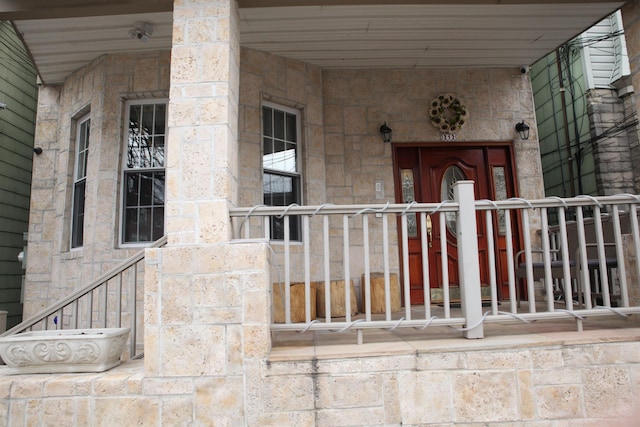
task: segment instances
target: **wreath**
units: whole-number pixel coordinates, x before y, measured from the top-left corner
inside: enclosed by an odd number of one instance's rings
[[[457,98],[450,94],[443,94],[445,95],[440,95],[432,100],[429,113],[432,124],[443,133],[454,133],[461,129],[467,119],[468,115],[465,107]]]

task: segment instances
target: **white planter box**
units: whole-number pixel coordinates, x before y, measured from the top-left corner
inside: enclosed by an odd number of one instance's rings
[[[129,332],[129,328],[103,328],[99,329],[81,329],[33,331],[0,338],[0,355],[7,366],[6,370],[1,371],[10,374],[46,373],[99,372],[107,370],[120,364],[120,358],[124,350]]]

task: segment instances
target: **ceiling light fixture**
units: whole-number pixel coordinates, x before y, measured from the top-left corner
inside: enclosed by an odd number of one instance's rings
[[[153,28],[152,24],[148,23],[148,22],[136,21],[133,28],[129,30],[129,37],[145,42],[149,40],[153,33]]]

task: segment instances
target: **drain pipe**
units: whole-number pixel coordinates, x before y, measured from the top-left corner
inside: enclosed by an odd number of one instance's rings
[[[557,66],[562,110],[564,125],[565,140],[568,159],[567,157],[569,172],[570,188],[571,192],[570,197],[574,197],[576,196],[573,166],[573,153],[571,149],[571,144],[568,126],[567,108],[566,101],[565,88],[563,82],[563,76],[561,60],[560,59],[559,48],[555,50],[556,56],[556,62]]]

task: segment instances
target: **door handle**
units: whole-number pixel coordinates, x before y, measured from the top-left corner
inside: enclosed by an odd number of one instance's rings
[[[427,229],[428,243],[428,247],[432,247],[433,234],[432,233],[432,223],[430,215],[427,215],[426,219]]]

